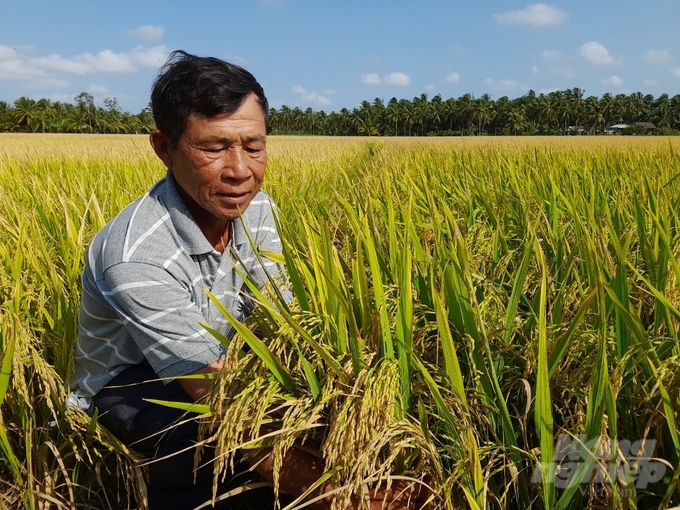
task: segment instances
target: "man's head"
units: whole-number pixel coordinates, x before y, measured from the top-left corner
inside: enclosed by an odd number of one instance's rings
[[[264,177],[267,160],[266,143],[266,123],[267,101],[261,87],[250,73],[241,68],[214,58],[195,57],[184,52],[174,52],[155,82],[152,94],[152,105],[157,127],[150,135],[150,142],[157,155],[172,172],[181,198],[206,236],[213,244],[223,236],[228,222],[242,214],[259,191]]]
[[[151,97],[152,109],[156,126],[168,139],[172,146],[176,147],[179,140],[185,129],[189,116],[193,113],[209,118],[222,114],[229,114],[235,112],[249,95],[255,94],[266,122],[268,112],[268,102],[263,89],[251,73],[239,66],[211,57],[199,57],[179,50],[171,53],[167,61],[161,70],[153,85]]]

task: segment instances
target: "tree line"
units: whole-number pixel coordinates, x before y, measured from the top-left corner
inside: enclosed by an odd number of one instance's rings
[[[444,99],[438,94],[430,99],[425,93],[411,100],[391,98],[386,104],[380,97],[371,101],[362,101],[361,105],[351,110],[345,108],[332,113],[283,106],[279,109],[270,109],[269,127],[272,134],[351,135],[376,136],[531,135],[602,134],[612,124],[627,124],[631,126],[625,133],[643,134],[648,132],[647,128],[636,126],[635,122],[650,122],[655,124],[655,134],[680,134],[680,95],[661,94],[658,98],[640,93],[614,95],[607,93],[600,98],[593,96],[585,97],[582,89],[574,88],[537,95],[533,90],[514,100],[505,96],[494,101],[487,93],[476,99],[471,93],[457,98]]]
[[[656,97],[639,93],[584,97],[583,89],[574,88],[544,94],[531,91],[513,100],[505,96],[494,101],[487,93],[477,98],[470,94],[444,100],[439,93],[430,99],[425,93],[411,100],[391,98],[386,104],[383,99],[365,100],[356,108],[329,112],[285,106],[269,110],[269,133],[276,134],[350,136],[421,136],[601,134],[614,123],[631,125],[625,132],[632,134],[645,134],[650,132],[647,128],[635,125],[636,122],[651,122],[655,127],[654,134],[680,134],[680,94],[670,97],[667,93]],[[0,100],[0,132],[93,133],[140,134],[149,132],[155,128],[150,104],[137,114],[122,111],[116,98],[105,98],[104,107],[96,106],[92,95],[84,92],[74,98],[74,104],[22,97],[10,104]]]
[[[0,100],[0,132],[78,133],[137,134],[149,133],[156,127],[149,105],[137,114],[122,111],[117,98],[105,98],[103,107],[95,105],[94,97],[90,93],[83,92],[74,98],[74,104],[44,99],[36,100],[26,97],[21,97],[12,104]]]

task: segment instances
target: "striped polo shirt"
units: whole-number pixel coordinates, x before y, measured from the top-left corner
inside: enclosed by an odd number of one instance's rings
[[[266,272],[273,276],[283,268],[266,258],[261,265],[251,245],[248,234],[258,249],[281,253],[281,243],[274,220],[275,207],[269,196],[260,190],[242,215],[242,220],[234,220],[228,246],[223,253],[217,252],[205,237],[178,194],[174,178],[170,169],[166,177],[155,184],[148,193],[125,208],[94,237],[88,249],[86,266],[82,278],[82,297],[76,353],[76,368],[68,404],[87,409],[99,390],[129,366],[148,362],[161,378],[188,374],[216,361],[225,354],[225,348],[199,324],[203,321],[229,338],[234,330],[207,296],[206,289],[215,295],[234,317],[241,319],[248,313],[248,289],[236,268],[249,273],[261,288],[267,281]]]

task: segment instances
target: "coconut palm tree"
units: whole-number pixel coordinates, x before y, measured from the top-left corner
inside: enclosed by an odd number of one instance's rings
[[[0,101],[0,131],[10,131],[14,123],[10,113],[11,107],[8,103],[4,101]]]
[[[469,126],[470,120],[472,116],[473,110],[473,96],[469,93],[467,93],[462,96],[458,98],[457,102],[459,119],[461,119],[461,137],[465,131]]]
[[[538,119],[539,123],[544,125],[548,128],[554,127],[558,122],[558,97],[555,93],[551,93],[547,95],[541,94],[538,98]]]
[[[518,105],[515,107],[510,109],[508,113],[508,125],[510,129],[513,133],[515,135],[521,134],[524,129],[527,125],[528,121],[526,115],[526,106],[522,105]]]
[[[671,113],[671,103],[668,94],[664,93],[659,96],[655,101],[653,107],[654,112],[653,121],[658,127],[666,128],[670,127]]]
[[[14,102],[14,106],[11,111],[11,114],[15,123],[15,129],[22,129],[28,131],[32,131],[32,126],[36,116],[38,113],[38,107],[36,101],[28,97],[22,96]]]
[[[415,109],[413,103],[405,99],[399,100],[399,105],[401,113],[401,119],[404,124],[404,130],[408,132],[408,136],[411,136],[412,132],[411,129],[415,121]]]
[[[401,110],[397,100],[394,96],[389,102],[387,107],[385,111],[385,117],[387,122],[394,125],[394,136],[398,136],[398,125],[401,120]]]
[[[605,126],[605,122],[600,103],[597,97],[591,96],[584,101],[585,109],[584,118],[590,129],[591,134],[597,132],[601,132]]]
[[[77,108],[73,110],[65,120],[65,125],[69,132],[76,133],[89,133],[93,132],[93,128],[90,122],[90,117],[85,110]]]
[[[612,123],[613,113],[613,105],[614,101],[611,93],[607,92],[602,97],[599,102],[600,104],[600,110],[604,121],[604,125],[608,126]]]
[[[33,117],[32,124],[33,122],[32,131],[35,132],[40,131],[44,133],[49,130],[50,125],[54,122],[54,109],[50,100],[46,99],[41,99],[36,102],[35,108],[36,110]]]
[[[453,125],[457,115],[458,111],[458,105],[455,98],[450,98],[443,102],[442,107],[442,112],[444,116],[444,119],[448,121],[449,125],[449,131],[453,131]]]
[[[495,115],[494,107],[490,97],[488,94],[484,94],[473,102],[472,111],[472,116],[477,122],[478,129],[476,134],[481,135],[485,126],[488,122],[492,121]]]

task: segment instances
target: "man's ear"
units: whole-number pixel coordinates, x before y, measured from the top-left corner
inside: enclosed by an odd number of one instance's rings
[[[150,143],[154,151],[159,158],[165,165],[169,169],[173,168],[172,156],[170,152],[172,147],[166,136],[159,130],[155,129],[150,133],[149,137]]]

